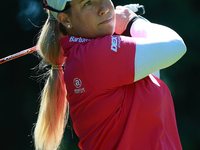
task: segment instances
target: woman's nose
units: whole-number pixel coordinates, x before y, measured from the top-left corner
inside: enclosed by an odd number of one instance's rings
[[[105,3],[101,2],[98,3],[99,7],[99,16],[101,16],[105,14],[109,11],[109,9],[106,5]]]

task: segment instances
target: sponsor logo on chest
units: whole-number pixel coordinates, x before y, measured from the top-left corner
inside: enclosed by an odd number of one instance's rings
[[[74,93],[77,94],[84,93],[85,92],[85,88],[81,88],[82,84],[82,82],[79,78],[75,78],[73,81],[73,83],[76,88],[75,90],[74,88]]]
[[[81,43],[90,41],[92,39],[86,39],[84,38],[71,36],[69,40],[69,42],[77,42]]]

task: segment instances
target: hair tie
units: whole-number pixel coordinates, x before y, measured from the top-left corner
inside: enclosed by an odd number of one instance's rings
[[[62,69],[63,71],[63,66],[61,65],[52,65],[51,67],[52,71],[53,69],[58,70]]]

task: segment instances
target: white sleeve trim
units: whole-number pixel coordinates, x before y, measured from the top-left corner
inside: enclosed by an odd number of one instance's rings
[[[134,81],[137,81],[143,78],[156,71],[169,66],[173,64],[177,61],[183,56],[186,51],[186,47],[183,41],[179,35],[175,32],[169,28],[164,26],[147,22],[141,19],[138,19],[132,24],[130,32],[136,43],[135,65],[135,77]]]

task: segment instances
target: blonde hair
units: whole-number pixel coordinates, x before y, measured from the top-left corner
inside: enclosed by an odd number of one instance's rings
[[[62,69],[51,69],[49,72],[49,76],[46,82],[43,90],[41,96],[41,102],[37,121],[34,132],[34,136],[35,146],[36,150],[53,150],[58,148],[61,142],[66,124],[68,119],[68,108],[67,110],[68,103],[66,99],[66,89],[64,81],[64,75]],[[37,44],[39,48],[38,52],[44,60],[41,61],[53,65],[61,65],[64,63],[65,59],[62,52],[61,47],[59,43],[60,35],[59,24],[57,20],[47,19],[40,33],[39,39]],[[51,12],[47,11],[49,14]]]

